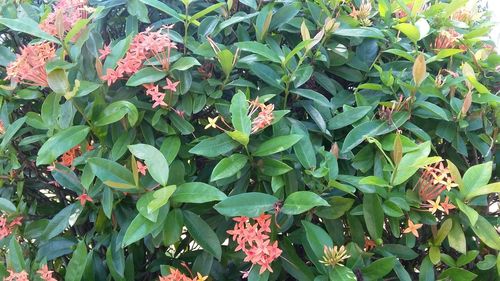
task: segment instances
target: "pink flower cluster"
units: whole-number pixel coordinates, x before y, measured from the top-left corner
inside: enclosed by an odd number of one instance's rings
[[[7,223],[7,218],[3,215],[1,216],[0,217],[0,239],[4,239],[6,237],[11,234],[15,226],[21,226],[22,217],[17,217],[9,223]]]
[[[265,105],[264,103],[260,103],[257,98],[256,100],[250,101],[250,106],[248,115],[249,115],[251,119],[253,115],[258,111],[259,111],[256,117],[252,121],[252,128],[251,133],[255,133],[261,130],[270,125],[274,118],[274,114],[273,113],[274,109],[274,105],[272,104]]]
[[[78,20],[82,19],[86,19],[91,8],[86,5],[88,1],[84,0],[60,0],[53,8],[54,11],[47,16],[39,25],[42,30],[52,35],[56,36],[61,37],[73,27]]]
[[[5,279],[2,280],[7,281],[29,281],[28,277],[28,273],[24,271],[17,273],[11,270],[6,270],[9,272],[9,276],[3,278]]]
[[[39,274],[40,274],[41,279],[45,281],[58,281],[52,275],[52,273],[54,272],[49,270],[47,265],[43,265],[37,272]]]
[[[270,264],[281,255],[282,251],[278,246],[278,241],[271,242],[269,235],[271,232],[270,226],[271,222],[271,215],[262,214],[261,216],[253,219],[256,223],[252,224],[248,217],[238,217],[233,219],[236,223],[234,229],[226,232],[232,236],[232,240],[237,242],[236,251],[241,250],[247,255],[243,261],[252,263],[252,266],[257,264],[261,266],[259,273],[260,275],[267,270],[273,272]],[[243,278],[247,278],[250,271],[251,270],[244,272]]]
[[[150,28],[149,28],[135,36],[124,58],[123,58],[118,61],[116,70],[111,69],[107,69],[105,75],[101,77],[109,86],[121,78],[132,75],[138,71],[142,67],[144,62],[149,60],[154,57],[162,66],[163,70],[168,70],[170,62],[170,51],[177,48],[174,42],[173,43],[167,33],[163,33],[164,28],[167,30],[171,27],[165,27],[153,33]],[[100,51],[101,57],[105,57],[109,52],[109,46]]]
[[[177,269],[171,267],[170,270],[170,274],[166,276],[161,276],[158,281],[204,281],[209,277],[207,276],[202,276],[202,275],[198,273],[196,277],[192,278],[189,277],[184,274]]]
[[[168,106],[168,104],[164,102],[164,99],[166,94],[159,91],[159,86],[152,83],[150,84],[146,84],[142,85],[146,88],[146,95],[151,96],[151,97],[154,102],[155,103],[152,105],[152,109],[158,106]],[[174,82],[167,78],[166,81],[167,85],[162,88],[168,90],[169,90],[171,94],[176,91],[176,88],[180,81]]]
[[[46,42],[40,44],[28,45],[22,48],[21,49],[21,53],[17,55],[16,60],[10,63],[7,67],[7,79],[17,83],[21,83],[32,86],[48,87],[47,76],[45,66],[48,61],[55,57],[56,51],[52,43]]]

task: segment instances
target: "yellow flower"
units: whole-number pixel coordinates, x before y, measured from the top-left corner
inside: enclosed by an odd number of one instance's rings
[[[429,204],[429,209],[427,210],[433,214],[438,210],[444,211],[443,207],[440,204],[440,197],[437,197],[436,201],[431,200],[427,200],[427,201]]]
[[[339,249],[336,245],[332,248],[328,247],[325,244],[324,249],[324,254],[323,259],[319,261],[319,262],[324,264],[328,266],[332,266],[338,265],[343,266],[342,262],[350,257],[351,256],[347,255],[347,251],[343,245]]]
[[[217,127],[216,123],[219,117],[218,115],[217,117],[213,118],[208,117],[208,121],[209,123],[203,128],[206,129],[207,129],[211,127],[213,128],[217,128]]]
[[[195,280],[198,281],[204,281],[208,279],[208,276],[203,276],[199,273],[197,273],[197,276]]]

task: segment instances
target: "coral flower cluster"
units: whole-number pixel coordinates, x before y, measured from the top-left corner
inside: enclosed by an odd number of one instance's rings
[[[449,30],[444,30],[440,31],[433,44],[432,43],[432,47],[438,51],[442,49],[446,49],[459,47],[461,49],[465,49],[466,47],[465,46],[460,44],[459,41],[462,35],[453,29],[447,29]]]
[[[197,273],[197,277],[191,278],[187,276],[177,269],[171,267],[170,270],[170,274],[166,276],[161,276],[158,281],[204,281],[208,279],[208,276],[203,276],[199,273]]]
[[[91,7],[87,6],[87,0],[61,0],[56,3],[53,8],[53,12],[49,14],[40,24],[40,28],[44,31],[52,35],[57,36],[62,39],[65,33],[67,33],[75,25],[78,20],[82,19],[86,19],[88,17],[88,13],[92,11]]]
[[[13,220],[9,223],[7,222],[7,218],[3,215],[1,216],[0,217],[0,240],[3,239],[12,233],[15,226],[21,226],[22,217],[18,217]]]
[[[250,106],[248,114],[252,120],[252,126],[251,133],[255,133],[261,130],[270,125],[274,118],[274,114],[273,113],[274,109],[274,105],[272,104],[265,105],[264,103],[260,103],[257,98],[253,101],[250,101]]]
[[[163,70],[168,70],[170,63],[170,55],[171,49],[175,49],[177,48],[175,44],[170,38],[168,34],[163,32],[164,30],[168,31],[170,27],[165,27],[154,32],[149,28],[135,36],[124,58],[123,58],[118,61],[116,69],[107,69],[105,75],[101,77],[109,85],[111,85],[123,77],[130,76],[137,72],[147,60],[153,64],[157,63],[161,64]],[[109,46],[100,51],[101,57],[105,57],[109,52]],[[150,61],[153,57],[157,61]]]
[[[7,270],[9,274],[10,275],[6,277],[2,280],[7,281],[29,281],[29,277],[27,272],[23,270],[23,271],[19,272],[15,272],[11,270]],[[53,277],[53,271],[49,270],[47,265],[43,265],[37,272],[40,276],[40,279],[46,281],[56,281],[58,280]]]
[[[16,59],[7,66],[7,77],[5,77],[13,82],[34,86],[48,87],[47,74],[45,68],[47,62],[55,57],[56,50],[53,44],[48,42],[24,46],[21,50],[20,54],[17,54]]]
[[[457,187],[458,185],[453,181],[452,177],[448,168],[444,167],[443,163],[440,162],[433,165],[429,165],[425,167],[418,182],[416,186],[418,190],[420,198],[424,201],[433,200],[440,196],[444,190],[450,191],[452,187]]]
[[[246,262],[251,262],[252,266],[257,265],[261,266],[259,273],[260,275],[267,270],[273,272],[270,264],[281,255],[282,251],[278,246],[278,241],[271,242],[269,235],[271,232],[270,226],[271,222],[271,215],[262,214],[261,216],[253,219],[256,222],[252,224],[251,220],[247,217],[238,217],[233,219],[236,223],[234,229],[226,232],[232,236],[232,238],[237,244],[236,251],[240,250],[244,252],[246,256],[244,260]],[[250,270],[245,272],[244,273],[244,278],[248,276]]]

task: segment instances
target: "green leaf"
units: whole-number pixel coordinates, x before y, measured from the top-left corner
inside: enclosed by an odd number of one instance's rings
[[[293,147],[295,153],[298,159],[302,166],[306,169],[311,169],[316,167],[316,154],[307,129],[301,122],[293,122],[291,129],[291,134],[301,135],[302,137]]]
[[[118,61],[125,55],[129,48],[130,43],[133,37],[129,35],[129,36],[121,40],[114,45],[111,49],[111,53],[107,56],[102,68],[103,72],[103,75],[105,75],[108,69],[115,69],[116,66]]]
[[[292,170],[292,167],[289,166],[281,161],[272,159],[270,158],[264,158],[261,166],[260,169],[263,174],[269,176],[277,176],[282,175]]]
[[[316,258],[321,259],[324,253],[324,247],[333,247],[333,242],[330,236],[323,228],[308,221],[302,220],[302,224],[305,230],[306,234],[307,241],[309,244]]]
[[[4,25],[10,29],[16,31],[29,34],[39,38],[59,44],[60,42],[59,40],[51,35],[46,33],[39,28],[39,24],[27,16],[23,16],[23,17],[18,19],[4,18],[0,18],[0,24]]]
[[[420,39],[420,33],[418,29],[415,25],[408,23],[402,23],[395,25],[394,28],[400,31],[406,35],[411,41],[416,42]]]
[[[464,269],[453,267],[455,268],[449,268],[443,271],[439,276],[439,280],[444,280],[463,281],[469,281],[474,280],[477,276],[477,275],[471,272]]]
[[[255,156],[265,156],[281,152],[289,148],[299,141],[303,136],[291,134],[289,135],[275,137],[261,144],[253,154]]]
[[[250,70],[259,78],[266,83],[276,88],[284,90],[284,86],[282,84],[281,78],[275,70],[274,70],[270,67],[264,64],[258,63],[252,63],[250,66]]]
[[[87,254],[86,242],[83,240],[78,243],[75,252],[74,250],[73,255],[66,268],[65,280],[70,281],[80,281],[82,278],[85,269]]]
[[[261,56],[267,59],[272,62],[279,63],[281,62],[278,55],[268,47],[265,45],[261,43],[253,41],[246,41],[244,42],[239,42],[235,44],[240,50],[250,52]]]
[[[434,240],[434,244],[437,246],[440,246],[444,240],[448,235],[452,228],[453,224],[452,219],[447,219],[442,223],[440,228],[438,231],[436,236]]]
[[[456,202],[457,202],[457,206],[459,209],[461,211],[467,216],[472,226],[476,224],[479,217],[479,214],[472,208],[463,203],[461,200],[457,199]]]
[[[440,248],[436,246],[431,246],[429,249],[429,255],[430,261],[435,265],[439,263],[441,259],[441,255]]]
[[[1,143],[0,144],[0,149],[4,151],[6,147],[25,122],[27,117],[23,117],[18,119],[9,125],[6,130],[2,137],[3,138]]]
[[[67,33],[64,39],[64,44],[67,45],[69,44],[74,37],[75,36],[82,31],[82,29],[86,27],[86,26],[91,20],[90,18],[82,19],[84,18],[77,20],[73,25],[72,27]]]
[[[328,129],[331,130],[339,129],[347,126],[359,120],[365,116],[366,116],[369,111],[370,113],[371,107],[372,106],[359,106],[354,108],[348,109],[343,112],[336,115],[331,119],[328,122]]]
[[[121,165],[113,161],[101,158],[91,158],[87,161],[93,172],[102,182],[111,187],[117,188],[123,191],[129,192],[137,189],[132,173],[127,169]]]
[[[53,238],[63,232],[68,226],[72,226],[75,222],[82,210],[79,202],[75,204],[71,204],[66,207],[58,212],[49,222],[40,238],[41,241],[49,240]]]
[[[132,75],[128,80],[126,84],[127,86],[131,87],[142,86],[140,85],[156,82],[166,77],[166,72],[162,71],[158,71],[156,68],[152,67],[144,67]]]
[[[201,65],[198,60],[192,57],[182,57],[176,61],[171,67],[170,69],[171,71],[174,70],[184,71],[189,69],[195,66]]]
[[[361,271],[364,277],[368,278],[370,280],[376,280],[380,279],[385,276],[391,272],[395,265],[396,259],[395,257],[385,257],[377,260],[372,263],[366,267],[361,269]]]
[[[328,198],[327,202],[331,205],[328,207],[318,207],[315,213],[320,217],[327,219],[335,219],[339,218],[345,214],[352,206],[354,202],[354,199],[337,196],[333,196],[333,197]]]
[[[382,238],[383,229],[384,225],[384,215],[380,199],[377,194],[365,193],[363,199],[363,210],[364,218],[366,226],[371,238],[375,240]]]
[[[233,131],[226,131],[226,134],[230,136],[232,139],[245,146],[247,146],[249,142],[249,135],[246,134],[237,130]]]
[[[239,144],[226,134],[221,134],[210,138],[204,139],[188,151],[191,152],[190,153],[207,157],[214,157],[225,154],[229,152],[239,146]]]
[[[232,97],[230,108],[232,124],[237,131],[241,132],[247,136],[249,136],[251,131],[252,123],[250,118],[248,115],[248,103],[246,97],[244,93],[239,91]]]
[[[468,169],[463,176],[463,187],[460,191],[464,196],[468,197],[469,193],[478,192],[477,190],[486,185],[489,181],[491,177],[492,171],[493,166],[491,161],[489,162],[473,166]]]
[[[69,150],[82,142],[87,136],[89,132],[90,128],[83,125],[69,127],[59,132],[47,140],[42,146],[38,152],[38,154],[36,162],[37,166],[42,165],[50,164],[55,161],[58,157]]]
[[[500,250],[500,237],[497,232],[496,230],[483,216],[479,216],[475,225],[471,225],[471,227],[475,233],[481,240],[483,242],[489,247],[496,250]]]
[[[7,266],[14,269],[16,272],[20,272],[26,268],[26,263],[24,259],[24,256],[23,251],[20,245],[15,236],[13,236],[10,240],[8,246],[9,251],[8,251],[6,255],[7,261]]]
[[[492,193],[500,193],[500,182],[495,182],[497,183],[494,183],[478,187],[467,194],[465,198],[467,199],[465,200],[470,200],[475,197]]]
[[[134,145],[129,145],[128,148],[133,155],[138,158],[144,160],[148,170],[154,180],[163,186],[166,186],[168,182],[169,169],[168,162],[160,151],[154,147],[150,145],[144,144],[136,144]]]
[[[155,229],[156,225],[155,223],[146,218],[139,213],[132,221],[128,227],[123,238],[122,247],[125,247],[145,237],[149,234]]]
[[[213,4],[204,9],[189,17],[188,18],[191,22],[196,20],[208,14],[213,11],[214,11],[224,5],[226,4],[224,3],[216,3],[218,4]]]
[[[122,100],[118,101],[112,103],[105,108],[99,115],[94,123],[95,126],[103,126],[117,122],[123,118],[124,116],[128,114],[128,120],[130,125],[134,126],[138,120],[139,116],[138,110],[135,105],[127,101]]]
[[[222,253],[221,244],[216,234],[212,229],[200,216],[193,213],[189,211],[183,211],[184,219],[186,226],[188,231],[194,239],[201,247],[220,261]]]
[[[314,101],[323,106],[330,108],[332,107],[330,103],[327,98],[323,95],[315,91],[308,89],[296,89],[291,91],[291,92],[300,96]]]
[[[220,63],[223,71],[226,76],[228,78],[233,68],[234,55],[233,54],[230,50],[225,49],[217,53],[217,56]]]
[[[158,210],[162,207],[167,204],[169,199],[176,190],[176,186],[174,185],[170,185],[172,186],[167,186],[160,189],[155,190],[153,193],[153,197],[151,201],[147,204],[147,208],[149,213],[152,213]]]
[[[458,257],[458,258],[456,262],[456,266],[459,267],[461,267],[475,260],[479,253],[479,251],[477,250],[471,250]]]
[[[315,207],[320,206],[330,206],[327,201],[322,198],[318,195],[312,192],[308,191],[298,191],[291,194],[285,199],[284,204],[281,210],[282,213],[290,215],[295,215],[303,213]]]
[[[405,154],[402,158],[392,175],[392,185],[398,185],[403,183],[417,172],[420,167],[426,165],[424,164],[416,166],[414,164],[428,157],[431,149],[431,142],[425,142],[418,145],[417,149]]]
[[[358,280],[353,272],[350,268],[343,266],[335,266],[334,268],[330,269],[329,270],[329,280],[342,281],[354,281]]]
[[[12,213],[16,212],[16,207],[10,200],[3,198],[0,197],[0,210],[8,213]]]
[[[190,183],[185,183],[179,186],[171,198],[178,203],[204,203],[214,201],[220,201],[226,199],[227,197],[224,193],[215,187],[201,182],[188,182]]]
[[[234,154],[229,157],[222,159],[214,168],[211,175],[211,181],[215,181],[233,176],[237,173],[246,165],[248,160],[246,156],[241,154]]]
[[[257,217],[266,212],[273,209],[274,205],[278,200],[277,198],[271,195],[263,193],[253,192],[249,192],[232,196],[231,196],[214,205],[214,209],[218,211],[222,215],[231,217],[240,216],[244,216],[248,217],[253,218]]]
[[[448,240],[450,247],[456,250],[461,253],[466,253],[466,239],[461,225],[458,221],[454,221],[452,225],[452,227],[448,235]]]
[[[384,51],[384,52],[390,53],[406,59],[411,62],[414,62],[415,60],[415,58],[406,51],[398,49],[389,49]]]
[[[384,39],[385,35],[379,29],[371,27],[359,27],[361,28],[349,29],[337,29],[333,34],[338,36],[351,37],[363,37],[380,39]]]
[[[173,23],[184,20],[185,16],[178,13],[173,9],[166,4],[158,0],[138,0],[141,2],[145,4],[153,7],[161,11],[174,18],[176,20],[171,21],[171,23]]]
[[[313,44],[314,40],[310,39],[306,40],[305,40],[300,43],[293,49],[287,54],[283,62],[283,65],[286,67],[289,61],[299,52],[303,49],[307,47],[309,46],[307,45]]]

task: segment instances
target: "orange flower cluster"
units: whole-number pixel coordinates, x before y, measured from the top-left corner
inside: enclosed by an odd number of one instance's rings
[[[435,39],[434,43],[430,46],[433,46],[431,47],[437,50],[453,48],[459,47],[459,48],[464,50],[466,47],[463,45],[459,44],[459,39],[461,38],[461,34],[456,31],[453,29],[450,29],[446,30],[442,30]]]
[[[24,270],[18,273],[11,270],[6,270],[9,272],[9,276],[3,278],[5,279],[2,280],[7,281],[29,281],[28,277],[28,273],[24,271]]]
[[[163,33],[164,28],[167,30],[171,28],[168,26],[162,28],[155,32],[151,32],[151,28],[149,28],[135,36],[124,58],[123,58],[118,61],[116,70],[110,69],[106,69],[106,74],[100,78],[107,81],[108,86],[116,82],[117,80],[135,73],[142,67],[144,62],[149,60],[154,57],[162,66],[163,70],[168,70],[170,63],[170,55],[171,49],[176,49],[176,46],[167,33]],[[100,51],[102,55],[108,53],[105,49]]]
[[[62,39],[65,33],[67,33],[75,24],[78,20],[82,19],[86,19],[88,16],[88,12],[92,10],[87,4],[87,0],[61,0],[56,4],[54,6],[54,11],[47,16],[39,25],[42,30],[52,35],[57,36]]]
[[[260,103],[257,98],[256,100],[250,101],[250,106],[248,115],[252,119],[252,126],[251,133],[255,133],[261,130],[270,125],[274,118],[274,113],[273,115],[274,108],[274,104],[265,105],[264,103]],[[257,117],[252,116],[257,112]]]
[[[22,48],[21,49],[21,53],[16,55],[16,59],[7,66],[7,79],[11,80],[12,82],[21,83],[32,86],[38,86],[45,87],[49,86],[47,80],[47,74],[45,68],[46,62],[55,57],[56,50],[51,42],[38,43],[40,44],[28,45]]]
[[[189,277],[184,274],[177,269],[171,267],[170,270],[170,274],[166,276],[161,276],[158,281],[204,281],[209,277],[207,276],[202,276],[202,275],[198,273],[196,277],[192,278]]]
[[[270,264],[281,255],[282,251],[278,246],[277,240],[271,243],[269,235],[271,232],[270,226],[271,222],[271,215],[262,214],[260,217],[254,218],[255,224],[251,224],[249,217],[238,217],[233,219],[236,223],[234,229],[226,232],[232,236],[232,240],[237,242],[236,251],[241,250],[246,254],[244,261],[252,263],[252,267],[257,264],[261,266],[259,273],[260,275],[267,270],[273,272]],[[244,272],[243,278],[248,277],[249,271]]]
[[[22,225],[21,220],[22,222],[22,217],[17,217],[9,223],[7,223],[7,218],[3,215],[1,216],[0,217],[0,240],[3,239],[12,233],[15,226],[20,226]]]
[[[159,91],[159,86],[152,83],[148,84],[146,84],[142,85],[146,88],[146,95],[151,96],[151,98],[154,102],[155,103],[152,105],[152,109],[158,106],[168,106],[168,104],[164,102],[164,99],[166,94]],[[163,87],[163,89],[169,90],[171,94],[175,92],[178,84],[180,83],[180,81],[174,82],[167,78],[166,81],[166,86]]]
[[[433,200],[440,196],[444,190],[451,190],[452,187],[456,187],[458,186],[453,180],[450,173],[449,169],[444,167],[443,163],[440,162],[433,165],[426,166],[416,186],[418,189],[419,195],[423,202],[424,201]]]

